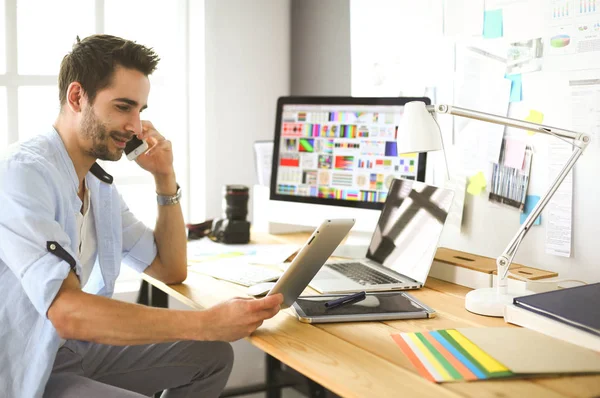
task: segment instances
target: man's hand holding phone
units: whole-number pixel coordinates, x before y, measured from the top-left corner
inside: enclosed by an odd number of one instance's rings
[[[145,142],[147,150],[138,144],[138,148],[142,148],[140,154],[136,155],[135,160],[141,167],[156,176],[168,176],[174,174],[173,161],[172,145],[170,141],[165,139],[155,128],[150,121],[142,120],[142,133],[137,137],[137,141]]]

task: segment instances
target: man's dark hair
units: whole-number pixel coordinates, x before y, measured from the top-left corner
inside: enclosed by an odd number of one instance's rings
[[[127,68],[137,70],[147,76],[155,70],[159,59],[158,55],[151,49],[132,41],[109,35],[92,35],[81,40],[77,36],[77,41],[73,46],[72,51],[64,57],[61,63],[58,80],[59,90],[59,97],[61,106],[65,104],[68,86],[75,81],[80,83],[90,102],[93,103],[98,91],[109,86],[111,83],[114,71],[117,65]]]

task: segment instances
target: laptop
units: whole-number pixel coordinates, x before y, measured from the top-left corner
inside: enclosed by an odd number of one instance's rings
[[[368,248],[366,258],[341,261],[328,261],[310,282],[309,286],[321,293],[347,293],[359,291],[377,291],[417,289],[422,287],[426,281],[454,195],[454,191],[425,184],[417,181],[402,179],[393,179],[382,211]]]

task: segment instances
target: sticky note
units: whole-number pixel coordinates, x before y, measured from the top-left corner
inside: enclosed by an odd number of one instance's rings
[[[509,102],[513,103],[514,102],[520,102],[522,99],[522,74],[513,74],[511,75],[505,75],[505,78],[511,80],[511,88],[510,93]]]
[[[503,37],[503,16],[502,9],[495,10],[484,11],[484,16],[483,37],[488,39],[495,38]]]
[[[487,184],[485,176],[483,172],[479,172],[473,176],[469,178],[469,183],[467,188],[467,192],[473,196],[477,196],[481,194],[485,189]]]
[[[504,157],[504,165],[513,168],[521,170],[523,167],[524,157],[525,159],[526,144],[524,141],[508,138],[505,140]]]
[[[540,197],[536,195],[527,195],[526,199],[525,204],[524,212],[520,214],[520,224],[523,224],[536,205],[539,201]],[[541,223],[541,215],[536,218],[536,219],[533,225],[540,225]]]
[[[528,116],[527,116],[525,120],[534,123],[542,124],[544,117],[543,113],[540,112],[536,110],[530,110],[530,112]],[[528,131],[528,135],[533,135],[537,132],[535,131]]]

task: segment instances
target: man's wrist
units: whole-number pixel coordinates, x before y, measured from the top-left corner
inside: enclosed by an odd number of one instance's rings
[[[156,193],[159,195],[176,195],[178,187],[176,180],[174,172],[169,174],[161,175],[154,175],[155,182],[156,188]]]

